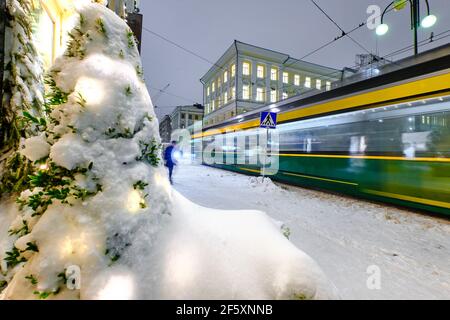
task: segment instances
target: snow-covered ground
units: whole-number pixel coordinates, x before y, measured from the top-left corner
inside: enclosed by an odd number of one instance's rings
[[[316,260],[331,280],[336,285],[344,299],[450,299],[450,222],[447,220],[355,199],[289,186],[273,184],[271,180],[242,175],[203,166],[180,165],[175,173],[175,188],[186,197],[200,205],[220,209],[255,209],[267,212],[272,218],[285,222],[291,232],[290,238],[293,243]],[[369,276],[372,284],[378,267],[380,272],[381,289],[369,289],[367,283]]]

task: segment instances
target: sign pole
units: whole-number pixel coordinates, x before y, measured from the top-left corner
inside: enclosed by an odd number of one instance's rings
[[[269,140],[269,130],[272,129],[276,129],[277,123],[277,113],[271,112],[261,112],[260,117],[260,128],[265,128],[266,130],[266,138],[265,153],[264,164],[261,163],[261,172],[263,179],[266,175],[266,172],[265,174],[267,163],[268,158]]]
[[[269,129],[267,126],[266,131],[266,137],[265,154],[264,165],[262,169],[263,169],[262,172],[263,179],[265,178],[265,174],[267,163],[268,148],[269,142]]]

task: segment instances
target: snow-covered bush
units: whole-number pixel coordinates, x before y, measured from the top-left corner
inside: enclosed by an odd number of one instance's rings
[[[2,299],[97,299],[234,298],[245,299],[258,298],[301,299],[334,297],[335,293],[314,261],[291,244],[285,237],[277,224],[262,212],[227,212],[198,207],[171,189],[160,160],[160,138],[152,104],[142,77],[142,66],[133,35],[124,21],[100,4],[84,2],[78,8],[77,25],[72,32],[66,53],[56,61],[46,81],[51,91],[48,96],[49,119],[34,118],[41,133],[24,141],[19,152],[31,161],[36,161],[36,170],[28,179],[29,188],[23,190],[15,203],[7,202],[0,204],[0,279],[3,283]],[[74,269],[82,272],[72,278]]]

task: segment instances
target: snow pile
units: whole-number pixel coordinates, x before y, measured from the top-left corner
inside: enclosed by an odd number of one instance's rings
[[[1,281],[5,287],[1,296],[6,299],[157,299],[163,298],[226,299],[307,299],[336,297],[334,289],[311,258],[294,247],[283,235],[278,225],[263,213],[254,211],[219,211],[196,206],[171,189],[160,160],[160,140],[152,104],[143,80],[141,63],[133,36],[126,23],[102,5],[84,2],[79,7],[78,24],[72,32],[67,51],[55,64],[47,81],[51,91],[49,102],[51,112],[42,135],[23,141],[21,153],[31,160],[38,159],[35,174],[30,177],[31,188],[22,192],[16,204],[2,204],[2,222],[12,221],[8,228],[0,228]]]

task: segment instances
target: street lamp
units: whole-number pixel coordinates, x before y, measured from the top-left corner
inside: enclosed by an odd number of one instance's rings
[[[418,30],[419,26],[425,28],[429,28],[433,26],[437,21],[437,17],[430,13],[430,8],[428,0],[425,1],[427,8],[427,14],[420,23],[420,1],[418,0],[395,0],[388,5],[383,12],[381,18],[381,23],[376,29],[376,34],[379,36],[385,35],[389,31],[389,27],[384,21],[384,16],[388,9],[393,6],[397,9],[402,9],[406,3],[408,1],[410,5],[411,13],[411,28],[414,33],[414,54],[417,55],[418,53]]]

